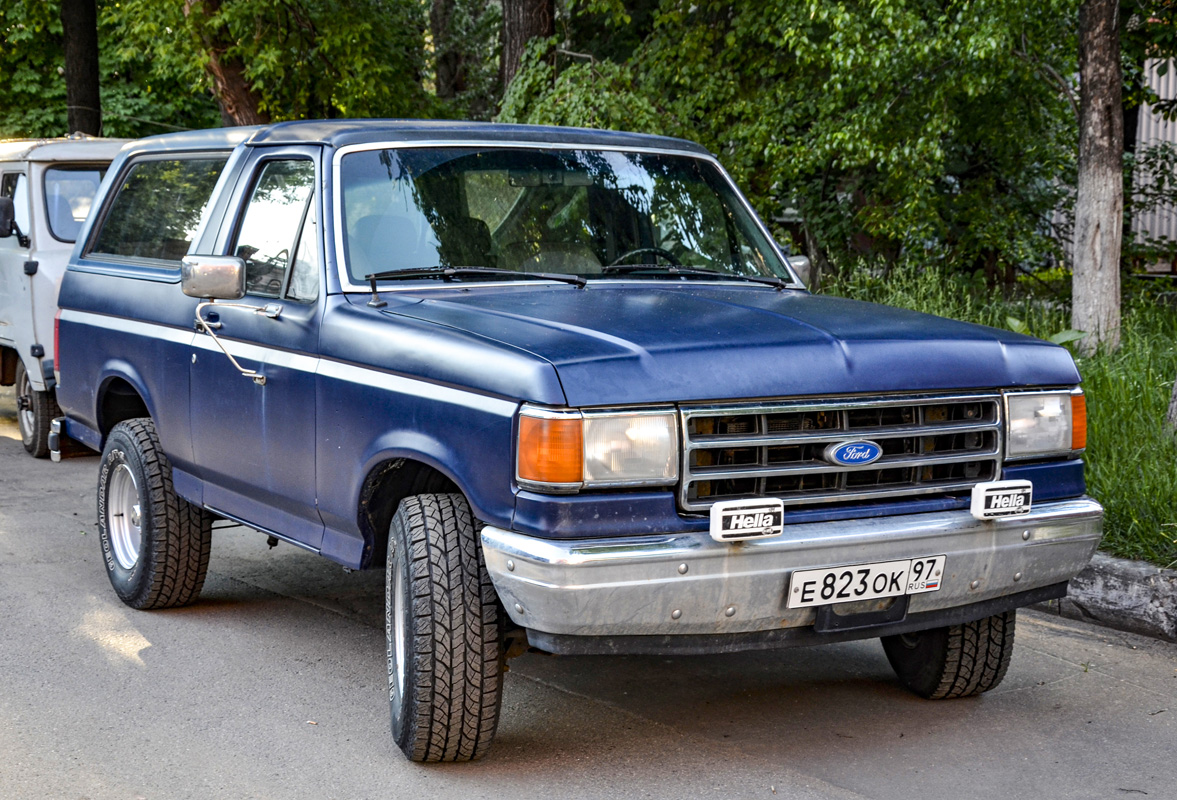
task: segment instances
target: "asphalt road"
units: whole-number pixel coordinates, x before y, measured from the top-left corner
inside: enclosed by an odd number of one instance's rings
[[[1019,615],[1015,658],[1003,686],[978,699],[924,702],[898,687],[877,641],[777,652],[694,658],[524,656],[511,662],[498,738],[488,757],[474,764],[421,766],[405,762],[388,737],[384,676],[382,574],[348,573],[325,560],[283,544],[271,552],[260,533],[241,529],[218,531],[203,598],[189,609],[137,613],[118,602],[103,572],[94,525],[96,456],[57,464],[30,459],[19,444],[10,389],[0,393],[0,799],[277,798],[716,798],[1177,798],[1177,646],[1023,611]]]

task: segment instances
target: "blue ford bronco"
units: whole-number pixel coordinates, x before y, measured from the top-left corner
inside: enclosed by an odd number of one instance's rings
[[[599,131],[447,122],[331,121],[172,134],[131,142],[113,162],[74,252],[59,296],[55,451],[69,438],[102,452],[97,493],[102,558],[116,593],[132,608],[161,608],[193,602],[206,576],[214,518],[236,521],[354,569],[385,568],[388,687],[393,738],[410,760],[467,760],[486,752],[497,726],[505,659],[530,647],[557,654],[709,654],[879,637],[901,683],[929,699],[975,695],[997,686],[1010,663],[1017,607],[1061,596],[1099,543],[1103,510],[1084,493],[1085,403],[1074,364],[1066,349],[1013,333],[808,292],[713,155],[686,140]]]

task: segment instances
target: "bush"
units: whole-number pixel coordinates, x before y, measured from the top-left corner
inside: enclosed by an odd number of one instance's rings
[[[1177,439],[1164,421],[1177,370],[1177,293],[1158,291],[1157,282],[1130,278],[1125,285],[1122,348],[1115,353],[1077,359],[1088,403],[1089,429],[1086,472],[1089,493],[1106,506],[1105,533],[1101,548],[1118,557],[1144,559],[1163,567],[1177,563]],[[901,265],[884,272],[867,263],[842,271],[844,278],[828,282],[822,291],[1002,328],[1015,328],[1046,339],[1069,328],[1068,275],[1058,274],[1054,283],[1026,276],[1013,297],[1005,297],[986,286],[981,276],[944,275],[939,269]]]

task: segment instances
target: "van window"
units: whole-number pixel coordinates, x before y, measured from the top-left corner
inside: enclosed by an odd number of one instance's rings
[[[28,182],[25,173],[4,173],[0,194],[13,199],[14,203],[14,218],[17,226],[23,234],[29,235],[31,226],[29,212]]]
[[[89,166],[74,166],[70,167],[55,167],[45,170],[44,188],[49,226],[52,234],[56,239],[66,242],[75,242],[106,171],[105,167]]]
[[[145,160],[133,165],[123,177],[90,251],[95,254],[179,262],[187,252],[221,172],[227,160],[227,154],[170,160]]]

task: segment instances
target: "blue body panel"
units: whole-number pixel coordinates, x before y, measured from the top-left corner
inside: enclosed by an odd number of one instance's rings
[[[473,288],[463,293],[452,288],[421,290],[423,302],[399,306],[397,313],[494,339],[552,362],[571,407],[867,393],[995,388],[1040,385],[1069,386],[1080,382],[1072,358],[1064,348],[1018,334],[889,307],[756,285],[737,286],[645,280],[590,283],[587,289],[532,284]]]
[[[232,307],[218,310],[221,338],[266,379],[262,386],[241,375],[193,324],[196,301],[180,292],[178,263],[116,263],[83,255],[95,214],[84,230],[61,290],[61,382],[57,390],[70,435],[98,449],[109,426],[101,418],[100,397],[111,380],[125,380],[144,401],[173,465],[176,491],[191,501],[283,536],[353,568],[366,564],[372,552],[359,523],[364,479],[383,462],[405,458],[427,463],[456,482],[482,521],[541,537],[575,538],[707,529],[706,517],[680,515],[673,489],[549,496],[521,490],[514,483],[515,418],[522,402],[554,407],[598,407],[922,391],[989,390],[1033,386],[1073,387],[1080,379],[1066,349],[1020,335],[900,310],[761,285],[699,280],[615,279],[592,281],[587,288],[528,280],[490,285],[430,282],[397,285],[380,293],[385,307],[369,306],[369,295],[341,293],[335,257],[331,157],[337,147],[364,142],[516,141],[665,149],[702,154],[707,151],[684,140],[595,131],[441,122],[332,121],[171,134],[130,143],[110,169],[113,177],[133,158],[187,152],[233,151],[189,251],[204,254],[226,254],[258,160],[294,152],[316,158],[322,292],[313,304],[287,302],[277,320]],[[929,498],[858,506],[788,510],[786,522],[844,519],[965,507],[967,497]],[[1005,477],[1031,479],[1037,501],[1083,494],[1082,461],[1005,466]],[[105,204],[117,181],[109,177],[95,203]],[[269,300],[247,297],[240,302],[261,305]]]

